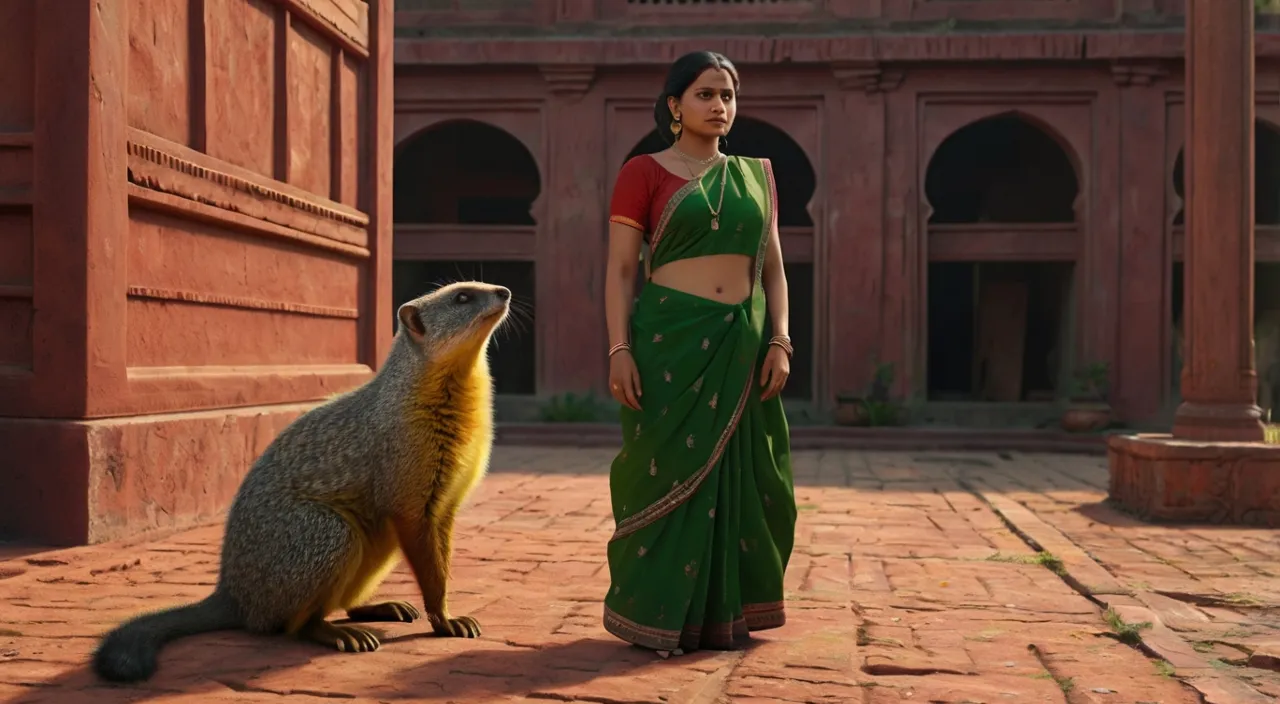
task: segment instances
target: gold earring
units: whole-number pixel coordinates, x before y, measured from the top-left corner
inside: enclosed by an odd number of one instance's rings
[[[670,129],[673,135],[679,136],[682,130],[682,126],[679,118],[677,117],[671,122]]]

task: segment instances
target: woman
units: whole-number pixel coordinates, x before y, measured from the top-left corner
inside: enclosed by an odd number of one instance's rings
[[[624,445],[611,467],[610,485],[616,528],[607,548],[612,583],[605,599],[604,627],[620,639],[667,654],[672,651],[739,648],[752,632],[784,625],[783,579],[793,542],[796,511],[789,457],[789,430],[779,395],[789,375],[788,298],[776,221],[776,190],[769,161],[722,155],[718,147],[733,125],[739,79],[734,65],[721,54],[697,51],[674,62],[654,111],[660,134],[670,136],[670,149],[629,159],[618,175],[611,204],[606,303],[610,341],[610,389],[622,406]],[[642,242],[647,242],[646,284],[632,306]],[[775,337],[763,341],[766,303]]]

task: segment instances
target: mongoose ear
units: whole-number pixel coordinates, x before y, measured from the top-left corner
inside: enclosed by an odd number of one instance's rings
[[[407,329],[412,337],[416,339],[421,339],[425,334],[425,327],[420,316],[419,312],[415,306],[410,303],[405,303],[398,310],[398,317],[403,327]]]

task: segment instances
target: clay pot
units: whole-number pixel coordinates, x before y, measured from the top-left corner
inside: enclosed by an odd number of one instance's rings
[[[869,417],[866,408],[861,399],[848,398],[838,400],[835,410],[835,421],[838,425],[864,427],[869,425]]]
[[[1097,402],[1073,402],[1067,407],[1062,416],[1061,423],[1064,430],[1078,433],[1099,431],[1109,425],[1112,417],[1112,410],[1108,404]]]

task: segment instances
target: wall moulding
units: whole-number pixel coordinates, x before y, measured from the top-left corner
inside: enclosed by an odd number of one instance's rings
[[[369,4],[363,0],[274,0],[296,18],[305,22],[341,48],[344,52],[356,55],[363,59],[369,58]]]
[[[335,388],[353,388],[368,380],[374,372],[369,366],[357,363],[345,364],[261,365],[172,367],[130,367],[126,369],[128,390],[127,408],[140,409],[153,413],[160,412],[175,413],[244,406],[248,402],[259,405],[316,401],[331,396]]]
[[[349,319],[359,319],[359,311],[353,308],[344,308],[296,303],[284,301],[274,301],[242,296],[231,296],[212,293],[143,286],[130,285],[127,290],[128,296],[132,298],[143,298],[155,300],[176,301],[251,310],[258,310],[289,313],[319,317]]]
[[[361,212],[252,173],[177,144],[131,128],[127,147],[129,180],[135,186],[175,196],[341,243],[367,250],[369,217]]]
[[[337,252],[353,258],[367,259],[371,256],[368,248],[344,243],[206,204],[133,184],[129,184],[129,204],[131,208],[144,208],[201,221],[258,236],[284,239],[319,249]]]

